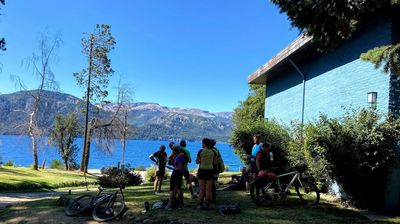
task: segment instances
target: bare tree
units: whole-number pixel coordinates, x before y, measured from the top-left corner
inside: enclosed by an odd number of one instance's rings
[[[28,124],[22,124],[22,126],[27,126],[27,132],[31,139],[31,144],[33,155],[33,169],[38,170],[38,138],[42,135],[44,126],[42,127],[40,119],[38,119],[41,108],[44,91],[49,90],[57,90],[58,86],[54,79],[55,76],[50,66],[58,60],[57,51],[62,43],[61,34],[57,32],[52,38],[46,31],[40,34],[37,48],[38,52],[23,60],[22,64],[26,66],[27,69],[31,69],[34,76],[38,79],[39,83],[37,89],[26,92],[32,97],[33,101],[26,109],[21,111],[26,113],[28,117]],[[12,80],[17,84],[21,90],[26,90],[26,87],[19,76],[11,76]]]
[[[128,113],[130,109],[131,104],[133,101],[133,94],[132,85],[129,83],[122,83],[122,78],[121,76],[118,84],[117,107],[120,111],[119,116],[118,114],[119,124],[120,124],[118,128],[119,137],[121,140],[121,148],[122,152],[121,165],[123,169],[125,162],[125,152],[127,135],[128,135],[133,131],[131,127],[128,123]]]

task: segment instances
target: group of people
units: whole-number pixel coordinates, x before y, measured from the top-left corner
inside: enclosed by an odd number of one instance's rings
[[[191,156],[189,151],[186,147],[186,141],[182,140],[178,145],[173,142],[170,142],[169,146],[172,152],[168,158],[165,145],[161,145],[159,151],[156,152],[150,155],[150,159],[157,164],[156,178],[154,184],[154,190],[155,194],[162,192],[161,189],[162,181],[165,175],[165,169],[168,168],[172,170],[170,181],[170,194],[168,202],[168,208],[176,207],[181,209],[183,205],[183,193],[182,189],[183,179],[184,177],[192,198],[193,199],[198,197],[193,191],[192,181],[197,178],[189,173],[188,164],[192,162]],[[198,196],[199,200],[199,209],[208,209],[211,203],[216,201],[216,191],[215,184],[221,171],[219,161],[222,159],[219,150],[215,147],[216,141],[205,137],[202,141],[202,148],[198,151],[195,162],[199,165],[197,175],[200,191]]]

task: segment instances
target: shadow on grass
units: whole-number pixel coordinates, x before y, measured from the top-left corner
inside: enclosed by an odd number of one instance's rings
[[[38,175],[31,172],[28,172],[20,170],[9,168],[6,169],[2,167],[0,167],[0,174],[11,174],[19,176],[27,176],[31,177],[34,176],[38,176]]]
[[[184,207],[182,210],[151,209],[150,211],[143,215],[144,205],[146,201],[152,204],[168,197],[168,184],[164,183],[163,188],[164,192],[159,195],[154,195],[152,189],[151,182],[142,186],[128,187],[124,190],[125,199],[128,209],[125,217],[116,223],[133,223],[138,219],[143,220],[148,219],[152,223],[168,223],[175,221],[182,223],[272,223],[286,224],[303,223],[371,223],[369,220],[353,210],[346,209],[328,201],[322,201],[318,206],[306,206],[294,195],[289,196],[287,199],[278,201],[270,207],[258,207],[251,201],[250,197],[246,192],[238,191],[219,191],[217,195],[217,203],[212,210],[203,211],[197,209],[197,200],[193,200],[189,198],[189,194],[185,192]],[[43,223],[55,222],[66,223],[78,223],[87,221],[92,219],[90,215],[85,215],[78,217],[65,217],[63,208],[57,204],[57,199],[47,199],[16,205],[1,212],[0,215],[6,222],[19,221],[26,221],[30,223],[34,223],[39,220]],[[220,215],[217,211],[218,205],[224,204],[230,202],[239,202],[242,211],[241,214],[229,216]],[[72,195],[75,197],[87,192]],[[38,217],[32,220],[31,216]],[[96,190],[90,193],[95,194]],[[381,223],[391,223],[389,222],[378,222]],[[115,189],[107,189],[110,191]]]

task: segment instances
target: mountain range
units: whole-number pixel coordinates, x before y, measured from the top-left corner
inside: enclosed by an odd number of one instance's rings
[[[205,137],[215,138],[220,141],[228,141],[232,127],[232,112],[227,112],[213,113],[199,109],[171,108],[154,103],[137,102],[126,104],[126,108],[128,108],[128,123],[135,131],[128,137],[134,139],[159,140],[174,140],[178,139],[199,140]],[[27,113],[33,102],[32,91],[20,91],[13,93],[0,95],[0,134],[5,134],[20,135],[27,134],[27,124],[29,117]],[[63,93],[49,91],[45,91],[39,113],[38,119],[42,125],[43,129],[47,133],[51,128],[56,114],[65,114],[72,112],[79,114],[80,123],[84,124],[82,111],[84,104],[83,100],[74,96]],[[90,111],[100,117],[110,117],[117,108],[117,104],[110,103],[103,105],[91,105]]]

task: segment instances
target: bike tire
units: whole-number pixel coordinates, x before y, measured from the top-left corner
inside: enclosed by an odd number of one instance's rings
[[[279,192],[279,189],[276,183],[277,182],[272,182],[267,180],[261,179],[256,179],[251,183],[250,190],[250,195],[252,200],[256,205],[261,206],[268,206],[272,204],[273,202],[277,200],[277,196],[276,193]]]
[[[320,197],[320,193],[317,186],[310,180],[308,179],[301,179],[302,187],[299,183],[295,185],[295,190],[301,201],[307,205],[316,205],[319,203]]]
[[[94,208],[92,212],[93,219],[97,221],[102,222],[110,221],[122,215],[125,210],[126,205],[122,197],[111,197],[110,199],[99,202]]]
[[[68,205],[65,210],[65,214],[68,216],[75,216],[83,212],[88,209],[91,205],[92,199],[93,201],[93,196],[91,195],[82,195],[74,200],[69,204]]]

